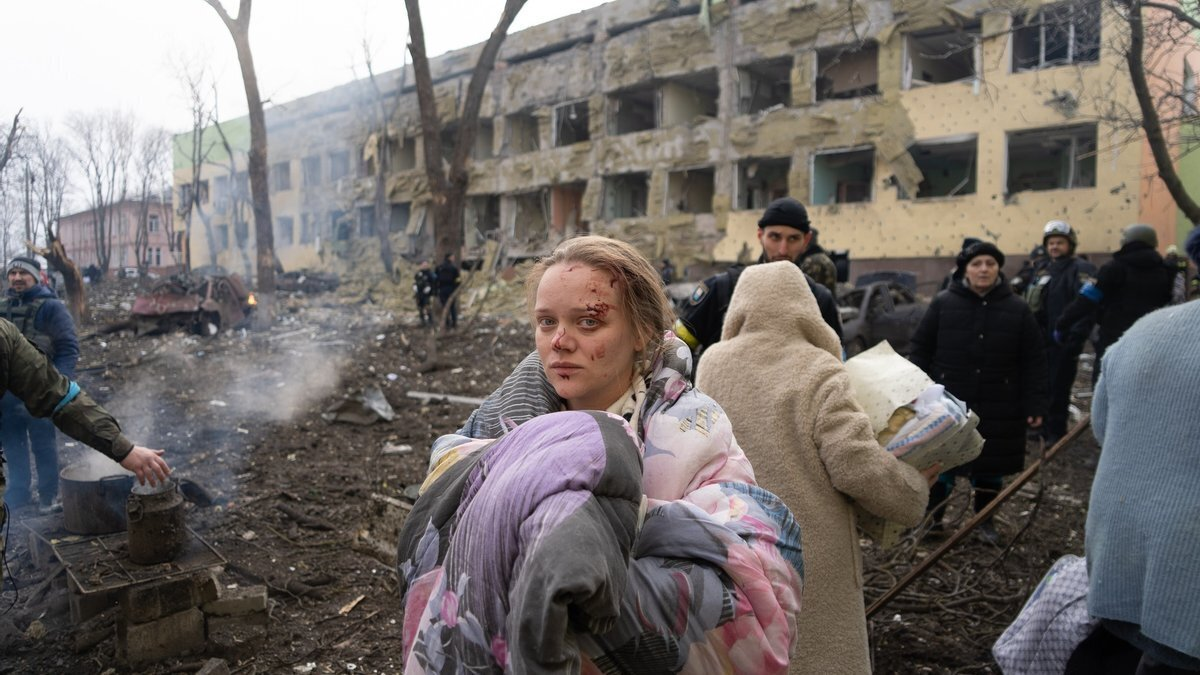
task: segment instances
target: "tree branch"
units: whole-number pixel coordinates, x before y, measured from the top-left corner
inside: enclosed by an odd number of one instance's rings
[[[1140,6],[1166,11],[1172,14],[1176,20],[1190,25],[1195,29],[1200,30],[1200,19],[1190,16],[1179,7],[1151,1],[1140,2]]]
[[[1125,55],[1133,89],[1142,113],[1142,123],[1160,178],[1186,218],[1195,225],[1200,224],[1200,206],[1191,197],[1180,179],[1169,152],[1169,148],[1146,77],[1144,66],[1144,28],[1141,10],[1143,3],[1138,0],[1126,0],[1130,32],[1129,45]]]
[[[3,152],[0,156],[0,173],[2,173],[6,165],[11,158],[15,147],[20,137],[22,128],[20,124],[19,119],[23,109],[19,109],[14,116],[12,123]]]

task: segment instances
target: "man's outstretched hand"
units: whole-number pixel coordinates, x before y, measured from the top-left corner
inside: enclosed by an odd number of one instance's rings
[[[130,452],[120,463],[125,468],[133,472],[137,477],[139,484],[144,484],[148,482],[153,486],[167,479],[172,470],[162,458],[163,450],[154,450],[140,446],[135,446]]]

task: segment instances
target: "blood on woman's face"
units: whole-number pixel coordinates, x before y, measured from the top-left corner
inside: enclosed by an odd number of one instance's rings
[[[533,314],[536,347],[548,379],[560,397],[566,400],[568,408],[574,410],[605,410],[619,399],[633,382],[635,354],[645,347],[637,339],[628,311],[622,304],[618,281],[609,273],[581,263],[559,263],[547,269],[538,286]]]

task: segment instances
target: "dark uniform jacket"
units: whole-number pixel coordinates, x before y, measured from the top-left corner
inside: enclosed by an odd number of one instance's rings
[[[1045,415],[1048,404],[1045,351],[1041,333],[1027,304],[1015,294],[1002,275],[997,286],[982,297],[962,284],[955,284],[935,297],[912,338],[909,359],[978,414],[981,420],[978,429],[986,441],[981,456],[963,469],[977,475],[1000,476],[1021,471],[1024,464],[1026,418]]]
[[[418,304],[423,306],[428,303],[431,297],[437,281],[433,271],[428,269],[420,269],[415,272],[413,288],[414,298]]]
[[[679,322],[683,326],[675,331],[694,350],[712,345],[720,340],[723,323],[733,292],[744,266],[737,265],[704,281],[696,288],[683,311]],[[836,303],[831,292],[806,274],[806,279],[816,299],[823,319],[835,332],[840,340],[842,336],[842,327]]]
[[[460,272],[459,267],[452,262],[447,260],[437,266],[435,272],[437,291],[440,300],[444,302],[451,296],[458,287],[460,282]]]
[[[1051,261],[1038,271],[1025,295],[1048,345],[1053,341],[1052,333],[1065,310],[1078,296],[1080,289],[1096,275],[1096,268],[1090,262],[1071,256]],[[1071,347],[1081,347],[1090,334],[1093,322],[1091,316],[1083,316],[1062,333],[1063,343]]]
[[[1083,318],[1095,316],[1097,309],[1103,310],[1099,321],[1099,347],[1101,351],[1117,341],[1139,318],[1170,303],[1173,284],[1172,272],[1155,249],[1145,242],[1135,241],[1124,246],[1114,254],[1114,258],[1100,268],[1095,284],[1086,285],[1058,319],[1055,328],[1065,336],[1072,325]]]
[[[69,436],[118,461],[125,459],[134,445],[122,434],[118,422],[74,383],[55,369],[46,356],[30,343],[10,321],[0,319],[0,393],[11,392],[23,401],[31,414],[36,417],[49,417],[58,428]]]
[[[802,271],[812,280],[829,290],[835,301],[837,296],[837,272],[836,265],[823,248],[818,245],[812,244],[800,257],[798,263]],[[837,331],[840,337],[840,326]]]

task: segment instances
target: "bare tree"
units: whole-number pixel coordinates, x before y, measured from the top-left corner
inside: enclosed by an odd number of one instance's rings
[[[526,0],[507,0],[496,26],[486,42],[474,67],[462,107],[458,112],[457,133],[449,166],[444,166],[441,135],[442,123],[438,116],[429,61],[425,47],[419,0],[405,0],[410,26],[409,50],[412,56],[420,112],[426,170],[432,197],[436,257],[440,260],[448,253],[458,254],[463,244],[463,212],[469,177],[467,166],[476,138],[482,99],[500,48],[514,19]]]
[[[231,17],[219,0],[203,0],[215,10],[230,33],[236,49],[247,99],[251,138],[248,160],[248,169],[254,216],[257,257],[257,287],[259,291],[258,304],[255,315],[256,328],[264,329],[270,326],[274,316],[275,262],[271,207],[268,194],[267,135],[263,105],[259,92],[249,39],[252,0],[239,0],[238,16]]]
[[[368,45],[364,42],[364,51],[369,79],[373,91],[372,105],[368,106],[370,132],[367,139],[369,154],[374,155],[374,211],[375,231],[379,241],[381,261],[389,278],[395,281],[395,266],[390,237],[391,203],[388,199],[386,185],[391,169],[393,136],[390,132],[390,121],[394,116],[399,104],[399,94],[403,89],[406,69],[401,69],[401,80],[397,87],[397,95],[392,99],[393,103],[389,106],[375,74]]]
[[[137,217],[134,227],[134,248],[139,274],[144,277],[148,269],[150,260],[149,249],[149,227],[151,206],[156,203],[161,207],[164,203],[164,193],[170,189],[170,137],[164,129],[154,128],[143,131],[139,139],[134,169],[137,182],[137,200],[138,204]]]
[[[20,117],[22,110],[18,110],[13,119],[2,149],[0,149],[0,174],[2,174],[9,161],[12,157],[22,134],[22,126],[20,122]]]
[[[35,252],[45,257],[50,268],[62,273],[67,307],[77,323],[82,319],[86,305],[86,291],[78,265],[70,258],[58,232],[64,199],[69,181],[70,152],[62,138],[54,136],[48,129],[34,134],[31,158],[33,180],[31,184],[36,205],[33,220],[36,228],[40,230],[45,244],[45,248],[34,248]]]
[[[183,264],[187,270],[192,268],[190,240],[193,226],[193,216],[198,217],[203,227],[208,253],[208,265],[217,265],[217,244],[211,220],[211,214],[205,211],[204,204],[209,193],[206,182],[201,177],[203,167],[207,164],[212,149],[216,146],[216,141],[204,138],[210,126],[216,123],[215,107],[208,104],[203,93],[205,76],[202,71],[185,71],[183,75],[191,107],[192,123],[191,133],[187,137],[188,146],[184,148],[177,147],[189,160],[191,182],[182,188],[177,207],[177,213],[183,221],[183,241],[177,246],[174,231],[168,231],[173,254],[179,248],[184,254]],[[181,135],[176,140],[177,145],[185,138]]]
[[[110,267],[114,237],[120,226],[117,222],[117,205],[127,198],[135,124],[131,115],[113,111],[86,114],[74,114],[68,119],[67,126],[75,135],[74,155],[80,164],[88,184],[87,199],[89,209],[92,213],[93,235],[96,245],[97,265],[104,274]]]
[[[1200,208],[1181,180],[1175,165],[1169,136],[1179,136],[1181,124],[1197,122],[1196,97],[1196,83],[1177,83],[1160,74],[1155,75],[1157,82],[1153,86],[1148,79],[1146,66],[1147,48],[1154,53],[1187,51],[1196,49],[1195,31],[1200,30],[1200,1],[1184,0],[1179,6],[1143,0],[1115,0],[1115,5],[1128,27],[1128,42],[1123,51],[1133,89],[1140,111],[1140,126],[1144,131],[1160,178],[1184,215],[1195,226],[1200,225]],[[1160,109],[1169,111],[1166,121],[1160,113]],[[1154,40],[1147,46],[1148,36]]]

